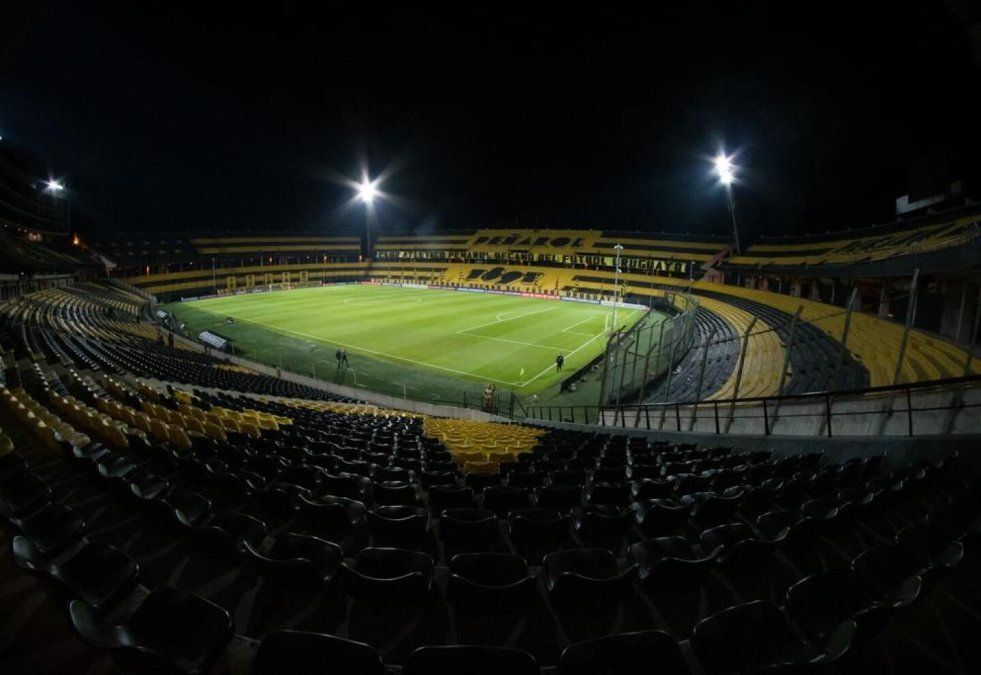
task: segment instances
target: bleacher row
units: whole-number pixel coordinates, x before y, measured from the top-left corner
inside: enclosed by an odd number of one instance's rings
[[[770,269],[803,267],[817,267],[825,265],[850,265],[868,263],[906,255],[938,252],[975,243],[981,235],[977,208],[974,213],[957,217],[933,217],[931,223],[902,225],[897,224],[857,235],[824,236],[808,241],[782,241],[778,238],[770,242],[753,244],[743,254],[730,256],[725,263],[726,268],[751,268],[764,271]]]
[[[179,345],[168,346],[154,328],[138,321],[144,300],[125,302],[126,295],[110,287],[89,288],[81,286],[46,290],[23,298],[0,309],[0,335],[8,338],[5,343],[17,358],[39,359],[47,357],[63,365],[74,365],[112,374],[127,372],[142,376],[201,386],[285,396],[301,396],[308,399],[334,400],[338,398],[317,389],[294,383],[269,375],[258,374],[229,364],[219,357],[190,350]]]
[[[739,672],[774,666],[832,665],[856,673],[886,650],[904,649],[910,611],[922,617],[916,630],[958,584],[978,581],[962,551],[978,537],[978,494],[959,482],[954,455],[937,464],[896,466],[878,455],[835,464],[817,454],[783,457],[609,435],[488,425],[457,420],[434,420],[358,406],[159,387],[37,362],[20,374],[23,386],[0,389],[0,425],[9,433],[0,444],[0,507],[17,565],[50,583],[54,597],[68,604],[72,627],[86,643],[118,653],[121,672],[142,672],[154,660],[190,673],[252,661],[251,672],[383,672],[384,665],[402,664],[405,673],[528,672],[558,665],[558,673]],[[501,451],[497,470],[468,472],[467,462],[488,460]],[[934,665],[936,644],[909,656]],[[73,658],[96,659],[99,652],[81,651]]]

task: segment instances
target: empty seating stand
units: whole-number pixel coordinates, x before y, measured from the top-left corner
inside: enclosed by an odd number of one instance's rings
[[[233,388],[150,384],[93,365],[125,365],[108,339],[90,336],[75,345],[93,361],[81,361],[66,346],[50,351],[39,334],[38,360],[19,364],[17,384],[0,386],[0,521],[17,564],[0,574],[0,584],[31,584],[28,595],[4,594],[13,611],[29,617],[38,604],[70,617],[72,622],[24,621],[11,637],[25,652],[0,656],[0,668],[31,660],[43,669],[59,656],[36,645],[72,644],[73,666],[85,671],[110,654],[121,670],[140,672],[150,664],[190,672],[277,669],[301,671],[343,662],[348,672],[379,673],[383,667],[411,672],[536,672],[557,667],[559,673],[648,671],[653,657],[666,672],[724,672],[748,668],[832,663],[841,672],[860,672],[886,648],[902,651],[903,663],[929,672],[951,653],[969,653],[971,646],[933,630],[938,615],[950,619],[951,596],[972,610],[975,582],[979,498],[955,459],[902,466],[870,458],[836,463],[819,454],[782,455],[595,432],[442,421],[350,402],[277,395],[245,373]],[[80,321],[79,315],[52,308],[51,320]]]

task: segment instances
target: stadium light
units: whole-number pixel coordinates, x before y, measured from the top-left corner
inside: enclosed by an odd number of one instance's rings
[[[371,205],[378,193],[376,185],[376,181],[369,181],[366,176],[357,186],[358,196],[361,201],[367,205]]]
[[[65,187],[60,181],[53,179],[49,179],[45,184],[47,190],[53,193],[58,193],[65,189]]]
[[[723,151],[720,151],[713,160],[715,172],[719,179],[720,183],[724,185],[727,191],[728,205],[731,217],[735,249],[737,254],[741,254],[741,249],[736,218],[733,185],[735,178],[736,168],[732,161],[731,157],[727,156]]]
[[[732,163],[730,158],[721,153],[715,157],[714,163],[715,169],[721,183],[728,186],[735,181],[735,168]]]

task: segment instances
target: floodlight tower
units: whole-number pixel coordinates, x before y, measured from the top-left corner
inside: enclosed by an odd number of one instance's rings
[[[617,327],[617,314],[620,291],[619,277],[621,272],[620,266],[621,258],[621,254],[623,247],[619,242],[613,247],[616,252],[615,263],[615,270],[614,283],[615,287],[614,292],[614,302],[612,315],[613,317],[613,322],[612,331],[615,332]]]
[[[56,179],[51,178],[43,182],[43,191],[51,195],[56,198],[61,198],[63,192],[67,200],[66,203],[66,226],[70,231],[71,225],[71,191],[67,189],[66,185],[62,182]]]
[[[370,237],[371,215],[375,198],[378,194],[377,185],[377,180],[373,181],[368,179],[367,174],[363,174],[362,180],[356,187],[359,200],[366,205],[366,251],[369,258],[372,254]]]
[[[728,204],[731,217],[735,248],[737,254],[741,253],[741,249],[738,231],[733,190],[733,184],[735,180],[735,174],[736,168],[732,163],[731,158],[720,152],[716,157],[714,161],[715,171],[721,183],[726,187]]]

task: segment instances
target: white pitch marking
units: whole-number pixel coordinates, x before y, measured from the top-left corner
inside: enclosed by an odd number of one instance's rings
[[[600,332],[571,352],[565,357],[568,359],[600,337],[604,336],[606,332]],[[545,368],[537,375],[519,385],[522,388],[538,379],[550,371],[550,370],[555,367],[553,364]]]
[[[329,337],[317,336],[279,327],[275,327],[256,321],[237,317],[237,320],[257,325],[274,332],[290,333],[299,336],[313,339],[321,343],[327,342],[331,344],[346,347],[358,352],[367,353],[395,360],[409,362],[417,365],[446,371],[461,375],[479,378],[510,386],[523,386],[516,382],[506,381],[467,371],[463,371],[403,357],[365,348],[361,346],[343,342]],[[224,315],[213,310],[202,309],[217,316]]]
[[[561,332],[575,332],[570,330],[571,329],[584,323],[592,320],[602,315],[598,314],[593,314],[588,317],[562,330]],[[583,335],[593,336],[593,333],[588,333]],[[582,332],[577,334],[583,334]]]
[[[514,313],[514,311],[504,312],[497,314],[495,320],[482,324],[466,328],[459,332],[465,332],[492,325],[530,316],[536,314],[552,311],[559,308],[558,306],[548,307],[544,309],[527,312],[518,316],[506,319],[498,318],[504,315]]]

